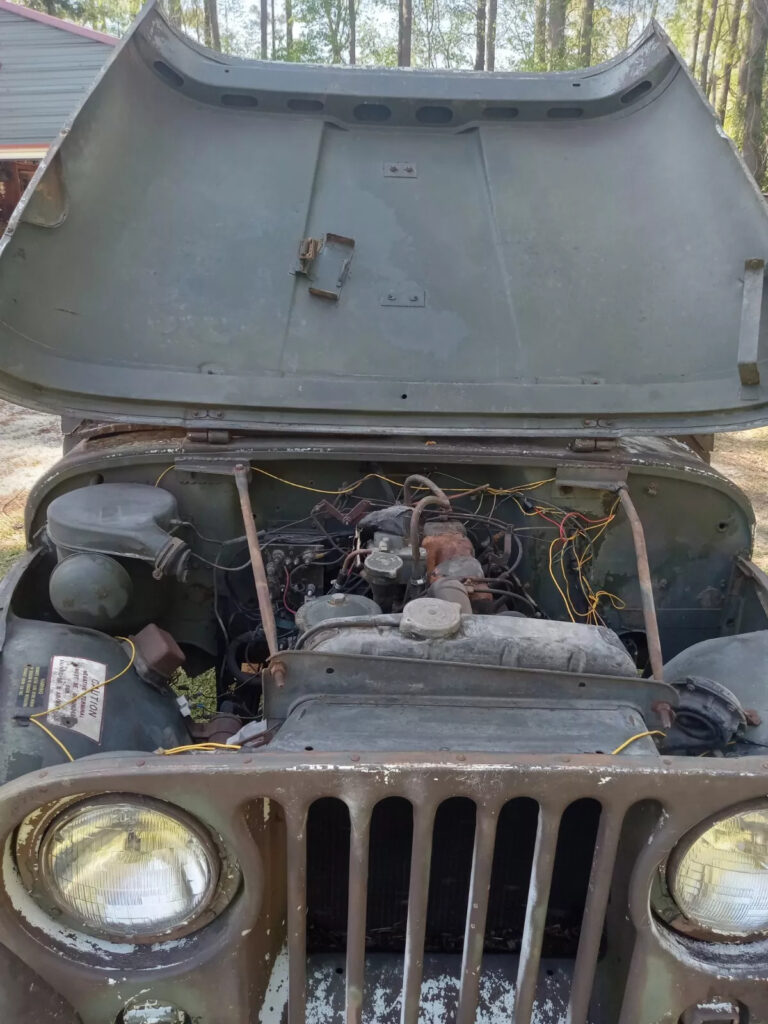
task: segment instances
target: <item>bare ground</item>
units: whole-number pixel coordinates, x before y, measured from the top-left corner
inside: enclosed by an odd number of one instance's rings
[[[712,462],[715,468],[730,478],[747,493],[752,502],[757,522],[755,537],[754,560],[768,572],[768,427],[738,433],[721,435],[717,440]]]
[[[12,562],[24,548],[24,508],[28,491],[39,476],[60,457],[61,449],[61,434],[57,417],[31,411],[0,401],[0,576],[6,572]]]
[[[37,478],[61,456],[61,436],[58,418],[24,409],[0,400],[0,577],[24,548],[23,513],[28,491]],[[755,560],[768,571],[768,427],[737,433],[721,435],[717,441],[713,464],[718,470],[735,481],[751,498],[757,518],[755,546]]]

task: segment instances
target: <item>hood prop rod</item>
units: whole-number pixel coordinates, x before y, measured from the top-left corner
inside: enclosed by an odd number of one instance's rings
[[[277,686],[284,685],[284,665],[276,659],[279,653],[276,625],[267,578],[255,523],[249,490],[249,467],[238,463],[234,468],[234,474],[256,591],[259,609],[270,656],[270,669]]]
[[[663,682],[663,660],[647,549],[643,525],[625,484],[619,488],[619,498],[630,525],[635,552],[643,616],[653,680]]]

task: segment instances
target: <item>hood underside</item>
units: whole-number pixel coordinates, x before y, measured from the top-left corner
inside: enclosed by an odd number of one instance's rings
[[[77,417],[264,430],[588,436],[725,430],[768,422],[768,310],[763,309],[763,261],[768,259],[768,217],[762,197],[670,43],[656,25],[621,58],[589,71],[531,74],[396,71],[239,61],[205,51],[178,36],[149,4],[40,169],[2,243],[0,262],[0,392],[14,401]]]

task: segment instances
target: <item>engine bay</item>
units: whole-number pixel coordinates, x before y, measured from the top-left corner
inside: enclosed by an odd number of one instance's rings
[[[370,747],[478,748],[609,752],[636,732],[640,738],[631,752],[738,753],[764,741],[759,701],[756,684],[730,680],[724,658],[714,679],[695,652],[707,644],[735,644],[764,627],[760,604],[735,569],[749,545],[749,519],[729,488],[712,486],[713,472],[701,470],[701,479],[650,473],[622,482],[621,467],[602,482],[583,480],[571,466],[359,464],[302,461],[256,464],[177,459],[147,482],[145,474],[78,475],[49,492],[31,519],[34,559],[15,587],[11,608],[16,631],[44,623],[51,638],[50,657],[17,669],[40,677],[29,721],[66,727],[66,713],[51,705],[54,658],[92,648],[97,636],[117,650],[89,657],[94,665],[127,658],[134,685],[166,696],[164,711],[143,709],[142,728],[153,721],[174,749],[298,744],[308,751],[342,743],[341,722],[352,713],[359,744]],[[622,489],[634,492],[645,529],[660,649],[680,680],[654,665],[636,536],[622,500]],[[82,670],[83,681],[55,690],[74,702],[79,685],[108,678]],[[43,722],[38,704],[43,692],[50,711]],[[129,697],[126,720],[142,705]],[[691,651],[696,662],[690,672],[683,662]]]
[[[536,622],[537,649],[528,656],[532,665],[621,673],[643,672],[648,657],[641,644],[627,635],[627,648],[605,627],[604,606],[620,612],[625,601],[604,589],[594,590],[587,569],[601,538],[617,516],[618,497],[609,497],[604,514],[590,515],[536,498],[536,491],[554,479],[507,488],[465,483],[443,473],[452,483],[441,486],[427,476],[413,474],[400,481],[374,472],[318,502],[309,500],[305,517],[268,526],[257,533],[279,652],[322,644],[323,634],[338,621],[380,630],[380,654],[386,654],[388,626],[400,626],[392,656],[417,656],[413,643],[443,640],[453,647],[463,616],[478,643],[456,652],[456,660],[504,662],[505,623],[514,618]],[[211,574],[213,586],[213,612],[220,631],[218,687],[223,693],[255,686],[270,656],[263,606],[259,603],[246,534],[214,540],[180,518],[177,502],[168,490],[141,484],[107,483],[74,490],[55,498],[48,507],[44,538],[57,557],[47,585],[51,604],[63,621],[112,633],[143,625],[154,603],[145,599],[147,569],[155,582],[171,579],[188,586],[199,572]],[[545,560],[552,591],[548,608],[539,603],[530,580],[530,546],[545,544]],[[598,635],[607,650],[589,659],[593,632],[575,626],[604,627]],[[384,495],[361,496],[363,485],[376,481]],[[536,522],[537,528],[518,525],[509,513]],[[213,559],[201,553],[203,544],[219,548]],[[561,644],[558,657],[550,649]]]

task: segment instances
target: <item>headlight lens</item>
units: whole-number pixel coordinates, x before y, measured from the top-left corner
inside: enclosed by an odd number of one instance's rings
[[[52,822],[40,846],[40,873],[52,899],[71,920],[87,930],[111,937],[147,938],[167,934],[196,918],[211,900],[218,879],[219,860],[211,841],[195,823],[161,804],[150,801],[124,799],[118,802],[92,801],[70,808]]]
[[[683,915],[698,928],[726,937],[741,938],[768,931],[768,806],[746,808],[719,819],[691,840],[683,842],[671,859],[668,871],[668,883],[671,895]]]

